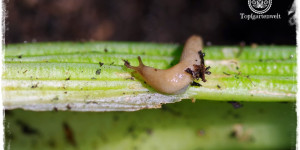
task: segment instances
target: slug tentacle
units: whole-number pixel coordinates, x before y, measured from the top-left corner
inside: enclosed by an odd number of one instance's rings
[[[206,82],[205,74],[210,74],[209,69],[211,68],[205,66],[204,59],[205,54],[202,52],[203,46],[203,42],[201,37],[196,35],[192,35],[187,41],[184,47],[181,58],[179,63],[172,67],[168,69],[164,70],[154,68],[144,65],[139,55],[138,60],[140,65],[136,67],[130,65],[129,61],[124,60],[124,65],[128,68],[132,69],[139,73],[145,81],[152,87],[158,91],[163,93],[170,94],[178,94],[184,92],[187,88],[193,81],[193,80],[201,78],[203,82]]]
[[[139,66],[140,67],[145,66],[142,61],[140,56],[138,56]]]
[[[122,60],[124,61],[124,65],[128,68],[132,69],[138,72],[141,72],[142,68],[145,66],[142,61],[140,56],[138,56],[139,66],[135,67],[136,66],[131,66],[129,62],[126,60]]]

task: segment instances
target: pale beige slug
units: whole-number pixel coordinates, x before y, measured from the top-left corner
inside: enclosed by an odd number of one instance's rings
[[[144,65],[140,57],[138,57],[139,62],[139,66],[135,67],[130,65],[128,61],[125,61],[125,66],[134,70],[140,74],[147,84],[148,84],[156,90],[162,93],[171,94],[178,94],[183,93],[192,82],[196,78],[197,79],[201,78],[205,83],[205,74],[210,74],[209,70],[208,72],[209,67],[206,68],[204,64],[204,53],[202,53],[203,46],[203,42],[201,37],[196,35],[192,35],[194,36],[189,37],[185,44],[179,63],[172,67],[166,70],[158,69],[147,66]]]

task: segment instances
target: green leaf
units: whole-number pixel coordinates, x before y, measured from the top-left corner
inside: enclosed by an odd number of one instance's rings
[[[186,100],[173,104],[165,104],[162,109],[148,110],[142,110],[134,112],[81,112],[59,111],[38,112],[19,110],[15,110],[7,111],[5,119],[5,135],[6,149],[20,149],[24,150],[41,149],[45,150],[62,149],[81,149],[85,150],[96,149],[118,149],[127,150],[137,149],[142,150],[155,149],[159,150],[176,149],[245,149],[253,150],[258,149],[295,149],[296,137],[296,113],[293,109],[296,103],[272,103],[250,102],[242,102],[242,107],[235,109],[231,104],[222,102],[202,101],[196,101],[194,104]]]

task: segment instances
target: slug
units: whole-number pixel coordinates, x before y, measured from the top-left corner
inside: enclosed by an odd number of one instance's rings
[[[145,82],[159,92],[167,94],[180,94],[186,91],[189,85],[196,79],[201,78],[203,82],[206,82],[205,74],[210,74],[209,69],[211,67],[206,67],[204,63],[204,58],[205,54],[202,52],[203,46],[203,42],[201,36],[194,35],[190,37],[186,41],[179,63],[174,66],[170,68],[165,70],[153,68],[148,66],[145,66],[142,61],[140,56],[138,56],[139,66],[135,67],[130,65],[129,61],[124,60],[124,65],[128,68],[135,70],[143,78]]]

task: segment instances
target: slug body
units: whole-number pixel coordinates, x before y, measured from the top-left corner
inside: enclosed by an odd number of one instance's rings
[[[195,78],[193,77],[191,73],[188,73],[187,69],[194,71],[195,66],[200,66],[201,64],[201,57],[199,57],[199,52],[202,53],[203,46],[203,42],[201,36],[192,35],[194,36],[189,37],[185,44],[179,63],[172,67],[166,70],[158,69],[147,66],[144,65],[140,57],[138,57],[139,62],[139,66],[135,67],[130,65],[129,63],[125,61],[125,66],[134,70],[140,74],[145,81],[145,82],[158,91],[163,93],[170,94],[178,94],[183,93]]]

